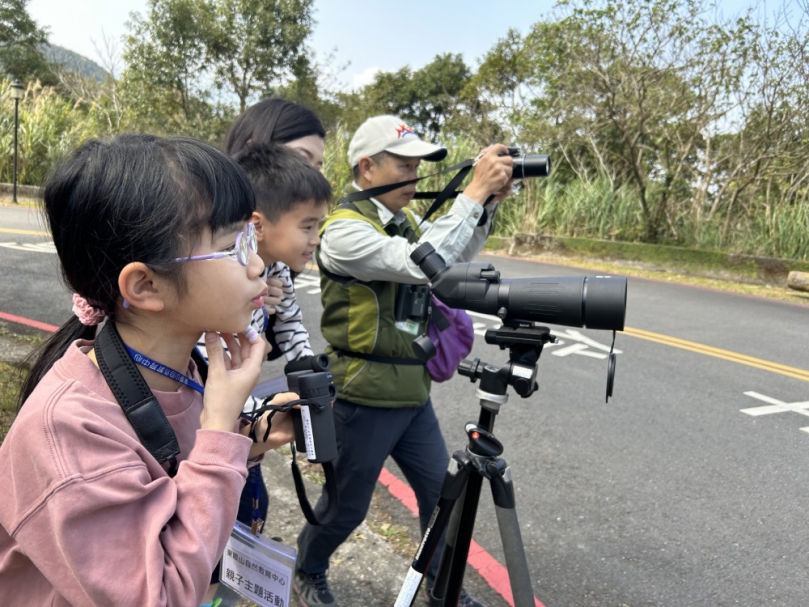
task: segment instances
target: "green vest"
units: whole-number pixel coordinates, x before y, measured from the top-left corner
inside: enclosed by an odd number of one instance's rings
[[[373,281],[348,284],[329,278],[321,271],[321,297],[324,310],[321,321],[321,332],[330,345],[326,348],[339,397],[361,405],[389,408],[415,407],[423,405],[429,397],[431,379],[424,365],[398,365],[365,360],[341,353],[336,350],[396,358],[416,359],[412,349],[412,341],[425,330],[425,322],[419,325],[417,334],[397,328],[395,324],[394,308],[399,284],[394,282]],[[418,234],[416,219],[409,210],[404,209],[409,221],[399,226],[393,221],[384,227],[373,202],[367,200],[354,202],[357,211],[337,208],[325,221],[320,231],[321,235],[332,222],[342,219],[365,220],[381,233],[390,236],[403,236],[412,228]],[[315,255],[321,268],[320,249]]]

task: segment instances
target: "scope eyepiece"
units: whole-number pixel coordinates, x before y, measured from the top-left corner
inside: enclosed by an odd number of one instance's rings
[[[447,267],[445,260],[436,252],[434,248],[428,241],[418,246],[410,255],[412,261],[417,264],[428,279],[432,281],[441,271]]]

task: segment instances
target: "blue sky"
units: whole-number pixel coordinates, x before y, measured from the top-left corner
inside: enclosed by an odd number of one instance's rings
[[[391,2],[376,0],[315,0],[315,17],[318,22],[310,43],[320,58],[334,50],[337,65],[350,64],[339,76],[339,81],[346,89],[369,81],[376,70],[391,71],[407,65],[418,69],[440,53],[462,53],[467,63],[474,64],[501,37],[512,27],[525,33],[528,27],[550,11],[554,3],[541,0],[410,0],[406,2]],[[126,32],[125,23],[132,11],[144,13],[146,0],[30,0],[29,9],[36,21],[50,29],[52,42],[98,61],[93,42],[100,43],[103,36],[117,40]],[[727,17],[738,14],[757,3],[753,0],[717,0],[721,11]],[[763,3],[766,11],[780,6],[780,2]]]

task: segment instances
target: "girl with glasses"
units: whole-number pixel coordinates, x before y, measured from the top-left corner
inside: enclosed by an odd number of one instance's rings
[[[293,439],[291,421],[287,414],[276,413],[269,432],[264,417],[248,439],[249,427],[238,423],[244,402],[257,382],[266,347],[246,326],[267,295],[253,229],[248,221],[255,207],[251,187],[242,170],[222,152],[192,139],[128,135],[106,142],[87,142],[55,171],[44,190],[44,206],[65,281],[74,291],[74,314],[41,348],[20,394],[20,411],[0,449],[0,604],[20,606],[163,605],[198,605],[209,598],[211,577],[233,527],[249,460]],[[112,323],[146,385],[156,398],[180,447],[176,470],[160,464],[142,444],[100,369],[94,339],[100,322]],[[190,354],[203,333],[210,360],[205,387]],[[279,395],[276,405],[291,401],[296,395]]]

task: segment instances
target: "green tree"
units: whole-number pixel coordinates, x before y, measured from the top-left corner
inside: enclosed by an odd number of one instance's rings
[[[5,74],[15,79],[26,81],[36,78],[43,80],[52,80],[52,76],[49,72],[46,60],[41,50],[42,46],[47,43],[47,31],[39,26],[27,11],[28,0],[0,0],[0,63]]]
[[[130,32],[126,38],[123,55],[125,66],[122,76],[121,94],[125,104],[131,109],[140,129],[167,134],[185,134],[211,141],[220,140],[233,112],[224,104],[213,100],[210,88],[211,75],[207,61],[207,48],[205,42],[210,23],[205,22],[207,11],[201,0],[149,0],[147,16],[134,14],[128,24]]]
[[[744,75],[747,22],[715,23],[708,20],[703,0],[607,0],[601,3],[585,0],[575,7],[563,5],[564,15],[554,20],[536,24],[524,42],[532,73],[525,81],[534,91],[517,116],[523,137],[542,143],[562,156],[578,177],[589,179],[604,173],[617,185],[630,182],[638,192],[646,240],[654,242],[667,233],[676,237],[677,201],[688,201],[699,178],[699,157],[705,146],[704,132],[726,119],[738,104],[730,92],[736,90]]]
[[[336,74],[333,55],[328,55],[323,63],[313,62],[310,58],[314,54],[310,49],[306,49],[295,59],[290,71],[291,79],[268,91],[268,95],[282,98],[302,105],[312,110],[319,118],[327,130],[336,129],[341,123],[344,117],[344,108],[333,88]]]
[[[311,32],[314,21],[311,15],[312,0],[208,0],[204,6],[205,15],[203,19],[205,32],[206,59],[212,71],[216,86],[236,96],[239,104],[239,112],[243,112],[249,100],[262,93],[267,94],[283,80],[305,72],[304,42]]]
[[[348,105],[349,123],[359,122],[369,115],[385,113],[399,116],[408,122],[419,134],[435,141],[441,134],[466,130],[473,122],[482,118],[480,105],[469,87],[473,73],[460,54],[445,54],[436,56],[432,62],[417,70],[406,66],[395,72],[381,72],[376,75],[373,82],[363,88]]]

